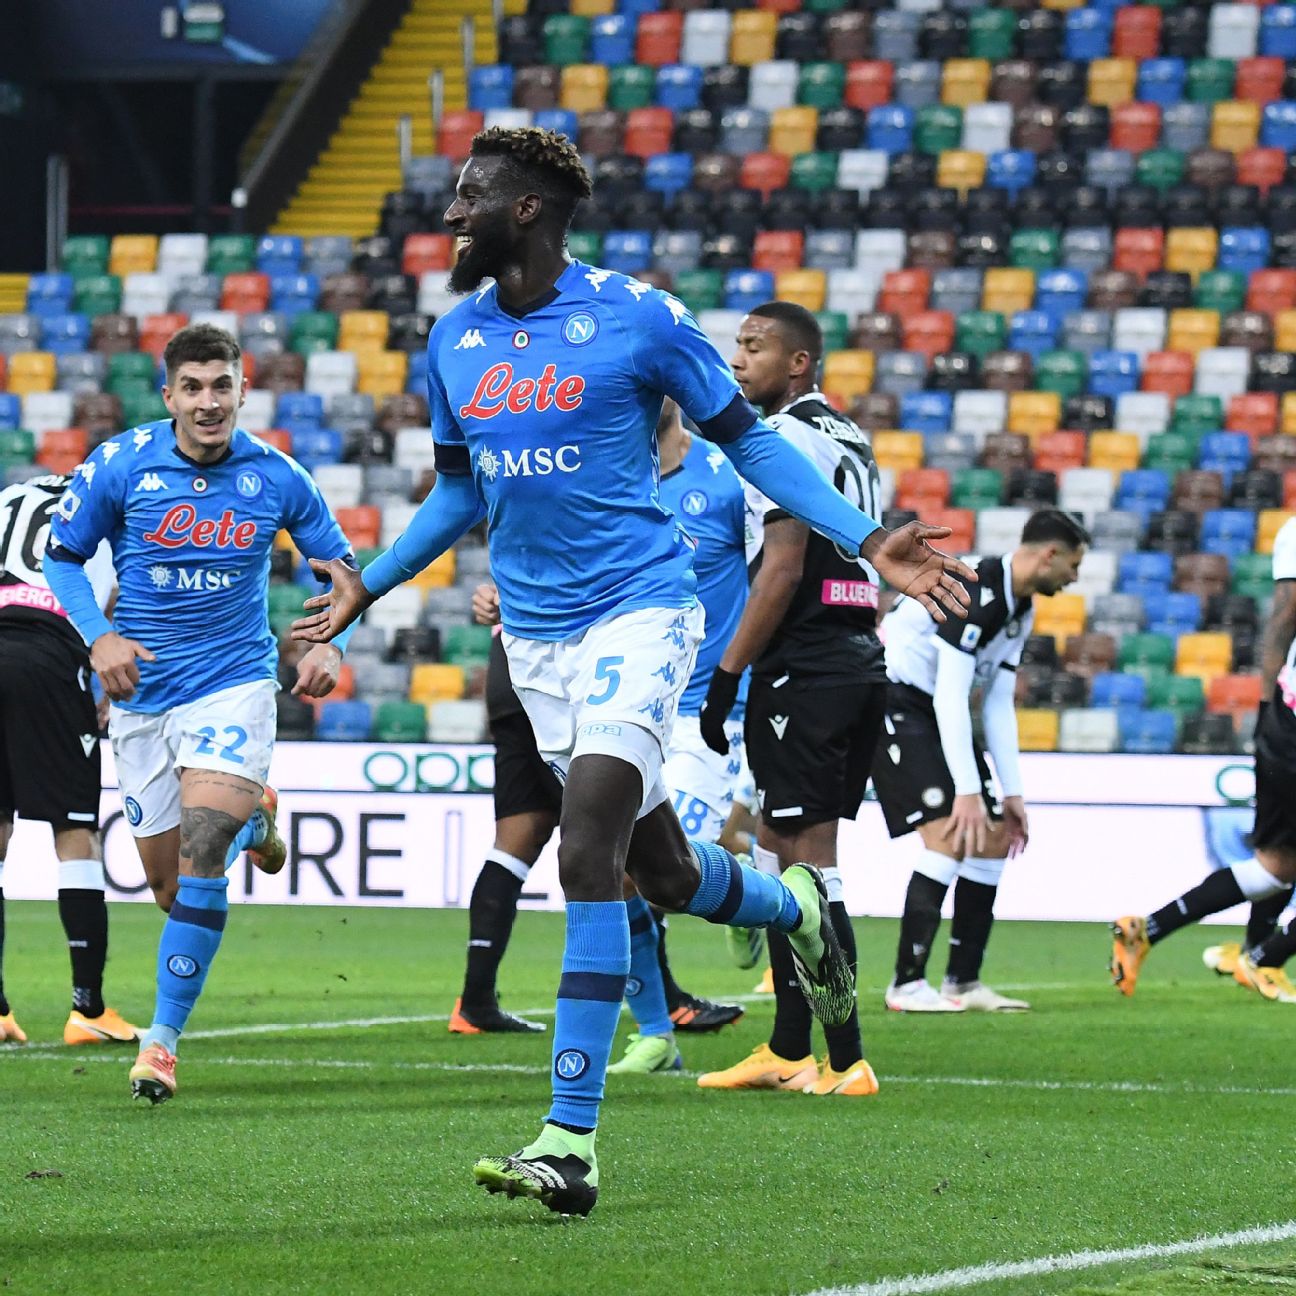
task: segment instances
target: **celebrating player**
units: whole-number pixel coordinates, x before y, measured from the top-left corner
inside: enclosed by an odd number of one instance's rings
[[[125,811],[153,891],[168,914],[159,945],[156,1012],[130,1076],[133,1094],[159,1103],[175,1095],[175,1048],[219,946],[227,915],[227,863],[243,849],[268,873],[281,869],[287,852],[274,827],[276,796],[266,785],[274,739],[277,650],[266,616],[269,555],[277,530],[285,528],[305,555],[341,559],[350,547],[304,468],[235,425],[246,388],[238,343],[225,331],[201,323],[181,329],[166,345],[164,399],[172,416],[106,440],[77,471],[55,512],[45,570],[51,588],[90,649],[90,661],[111,701],[109,729]],[[105,538],[111,544],[120,590],[112,624],[96,604],[84,565]],[[336,682],[342,656],[337,646],[310,651],[299,664],[295,693],[324,696]]]
[[[1006,859],[1024,849],[1028,840],[1014,705],[1014,674],[1033,623],[1033,596],[1055,594],[1074,581],[1090,537],[1073,517],[1059,509],[1042,509],[1026,520],[1019,547],[1009,555],[981,558],[977,563],[978,587],[965,624],[939,623],[910,599],[899,602],[883,623],[889,684],[884,739],[873,761],[873,780],[893,839],[917,830],[924,849],[907,889],[894,978],[885,995],[886,1007],[905,1012],[1020,1011],[1030,1007],[1025,1001],[1007,998],[980,982],[980,971],[993,920],[993,907]],[[947,890],[957,877],[947,971],[940,992],[927,982],[925,972]],[[1003,801],[998,801],[983,751],[973,737],[970,694],[981,688],[983,725]]]
[[[683,428],[677,403],[666,398],[657,424],[661,503],[673,513],[697,545],[693,563],[697,580],[697,597],[705,618],[705,631],[687,686],[682,693],[660,776],[688,840],[713,845],[722,839],[743,769],[741,714],[730,722],[720,737],[721,751],[712,750],[702,738],[699,716],[714,670],[737,625],[747,595],[746,514],[742,484],[720,449],[700,441]],[[659,956],[664,934],[648,904],[629,881],[626,888],[631,957],[626,999],[638,1028],[631,1036],[624,1057],[608,1069],[615,1074],[667,1071],[683,1066],[673,1030],[715,1030],[742,1017],[741,1006],[696,1001],[671,1008],[668,967]],[[745,705],[745,678],[740,685],[739,705]]]
[[[464,985],[449,1020],[450,1033],[463,1034],[540,1032],[545,1026],[500,1009],[495,980],[514,925],[519,897],[527,875],[557,827],[563,790],[552,770],[540,756],[530,724],[509,679],[507,661],[497,632],[492,641],[486,688],[488,716],[495,753],[494,801],[496,824],[495,841],[476,880],[469,904],[469,937]],[[708,1032],[738,1020],[744,1010],[738,1005],[714,1003],[686,992],[674,981],[666,951],[664,920],[659,911],[649,910],[654,920],[657,972],[642,967],[640,980],[661,986],[669,1019],[663,1031]],[[483,624],[499,627],[499,596],[495,585],[485,582],[473,592],[474,619]],[[662,772],[666,779],[670,760]],[[643,1002],[652,1000],[651,990]]]
[[[567,930],[553,1045],[554,1102],[539,1138],[515,1155],[480,1160],[474,1177],[488,1189],[537,1198],[558,1212],[588,1213],[598,1193],[594,1134],[607,1064],[630,964],[630,938],[621,880],[627,870],[649,903],[742,927],[769,926],[790,933],[805,990],[828,1025],[846,1020],[853,1003],[853,981],[832,929],[822,881],[813,869],[791,868],[781,881],[741,865],[723,848],[687,841],[660,778],[663,755],[703,631],[688,536],[659,499],[655,427],[663,395],[669,395],[748,480],[873,564],[932,608],[961,614],[967,597],[957,578],[970,572],[925,543],[945,531],[916,525],[889,534],[837,495],[807,460],[764,424],[738,390],[731,374],[681,302],[641,282],[567,259],[564,239],[576,205],[592,191],[588,174],[567,138],[537,128],[490,129],[477,135],[445,218],[461,247],[450,287],[473,295],[438,320],[429,339],[429,396],[438,467],[437,483],[402,537],[360,574],[335,561],[316,569],[335,584],[294,631],[307,641],[326,642],[385,593],[412,576],[486,516],[511,678],[531,721],[539,748],[564,782],[559,861]]]
[[[857,947],[837,867],[838,821],[855,817],[864,796],[885,702],[886,677],[882,646],[877,635],[878,574],[863,558],[825,538],[758,493],[752,508],[764,531],[753,559],[754,576],[746,609],[711,682],[702,716],[703,734],[717,751],[724,745],[724,724],[745,667],[754,671],[746,720],[747,750],[762,807],[756,845],[758,865],[771,874],[808,861],[822,871],[836,934],[853,968]],[[867,439],[857,426],[832,409],[816,384],[824,346],[821,329],[811,313],[795,303],[771,302],[754,309],[740,324],[732,367],[746,397],[763,411],[772,427],[815,463],[847,500],[872,516],[880,511],[879,474]],[[777,1009],[771,1039],[733,1067],[699,1077],[702,1088],[767,1088],[824,1095],[867,1096],[878,1092],[877,1078],[863,1055],[857,1012],[840,1025],[824,1024],[828,1053],[820,1069],[812,1053],[811,1016],[800,993],[787,939],[773,930],[768,939]]]
[[[102,988],[108,941],[108,923],[99,821],[100,783],[99,728],[86,649],[48,585],[42,566],[51,517],[70,479],[55,475],[34,478],[0,491],[0,884],[15,816],[51,823],[58,861],[58,905],[72,963],[72,1010],[62,1032],[65,1044],[137,1040],[139,1030],[103,1003]],[[86,567],[96,604],[104,608],[111,599],[114,582],[110,551],[102,544]],[[7,1000],[0,977],[0,1041],[26,1042]],[[3,954],[4,922],[3,891],[0,887],[0,959]]]
[[[1255,820],[1250,842],[1255,855],[1213,872],[1199,885],[1148,916],[1127,916],[1115,920],[1111,971],[1114,983],[1123,995],[1133,995],[1142,963],[1153,946],[1180,928],[1246,900],[1256,904],[1289,889],[1296,880],[1296,770],[1296,606],[1296,518],[1285,523],[1275,539],[1273,554],[1274,596],[1263,640],[1262,673],[1272,697],[1262,708],[1255,736]],[[1282,966],[1287,958],[1285,941],[1273,940],[1241,953],[1233,975],[1241,982],[1274,999],[1287,992]]]

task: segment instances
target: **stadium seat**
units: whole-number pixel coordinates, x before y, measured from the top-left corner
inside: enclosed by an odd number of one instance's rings
[[[1058,751],[1060,725],[1058,712],[1048,709],[1018,708],[1016,712],[1019,744],[1022,751]]]
[[[358,742],[367,741],[371,734],[371,711],[369,705],[362,701],[325,701],[320,706],[315,728],[315,736],[321,740]]]

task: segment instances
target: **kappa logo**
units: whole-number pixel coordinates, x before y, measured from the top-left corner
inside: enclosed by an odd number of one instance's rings
[[[136,484],[135,491],[154,492],[167,489],[166,485],[158,473],[152,472],[146,472]]]
[[[601,288],[612,276],[613,272],[605,269],[591,269],[585,276],[586,280],[594,289],[597,293],[601,293]]]
[[[663,299],[673,318],[674,325],[678,325],[680,321],[688,316],[688,308],[678,299],[668,294],[663,294]]]
[[[102,448],[103,459],[105,463],[109,462],[121,449],[120,444],[114,441],[109,441],[104,444]]]
[[[637,302],[647,293],[652,290],[650,285],[635,279],[630,279],[623,285]]]
[[[136,453],[143,449],[152,439],[152,433],[145,429],[137,429],[133,434],[133,443]]]
[[[789,717],[785,716],[771,716],[770,722],[778,740],[782,741],[789,723]]]
[[[75,471],[86,483],[87,487],[92,485],[96,469],[95,463],[90,462],[85,462],[78,465]]]
[[[486,342],[479,328],[469,328],[463,334],[455,345],[453,350],[467,350],[486,346]]]

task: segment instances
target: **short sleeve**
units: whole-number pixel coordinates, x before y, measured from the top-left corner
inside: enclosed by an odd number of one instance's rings
[[[53,514],[49,542],[51,549],[61,550],[83,562],[94,556],[101,542],[114,536],[121,519],[121,478],[110,462],[122,448],[116,440],[110,440],[99,446],[85,462],[77,467]]]
[[[435,452],[435,464],[437,472],[453,475],[468,475],[471,470],[465,434],[453,415],[438,367],[434,339],[430,338],[427,380],[428,402]]]
[[[1277,533],[1272,554],[1272,573],[1274,581],[1296,579],[1296,518],[1288,520]]]
[[[971,602],[966,618],[950,616],[936,627],[936,637],[962,652],[973,655],[1005,625],[1010,610],[1005,606],[1003,593],[998,581],[991,579],[1001,564],[997,559],[990,563],[981,563],[978,568],[979,582],[970,590]]]
[[[289,474],[285,492],[283,524],[300,553],[307,557],[327,560],[348,555],[351,551],[351,545],[335,519],[314,480],[295,462],[283,460]]]
[[[636,371],[649,388],[675,400],[708,440],[720,443],[734,440],[756,423],[757,413],[744,398],[728,365],[679,299],[654,289],[627,315]]]

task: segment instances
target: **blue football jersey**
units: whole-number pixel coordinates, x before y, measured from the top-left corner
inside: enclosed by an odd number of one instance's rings
[[[112,619],[117,632],[142,643],[158,657],[155,663],[139,661],[140,682],[133,697],[121,705],[127,710],[153,715],[237,684],[276,677],[277,649],[268,621],[270,554],[278,530],[286,529],[303,555],[326,560],[347,555],[350,546],[313,481],[301,466],[270,445],[236,428],[228,455],[216,464],[199,465],[179,452],[170,420],[161,420],[118,435],[98,447],[76,471],[54,514],[49,544],[82,559],[93,554],[102,539],[110,543],[120,591]]]
[[[694,560],[698,598],[705,610],[705,636],[688,686],[679,703],[680,715],[699,715],[710,680],[739,622],[749,592],[745,554],[745,510],[743,484],[721,450],[695,436],[680,466],[661,479],[661,497],[697,544]],[[741,717],[748,680],[744,673],[735,717]]]
[[[487,512],[493,572],[499,589],[503,624],[512,634],[548,641],[572,638],[609,614],[649,607],[688,607],[696,601],[691,540],[661,499],[655,429],[663,395],[670,395],[704,432],[711,422],[719,439],[739,434],[755,420],[727,366],[680,301],[634,278],[575,262],[565,269],[549,294],[520,315],[504,309],[491,282],[437,321],[429,339],[428,400],[440,467],[471,472]]]

